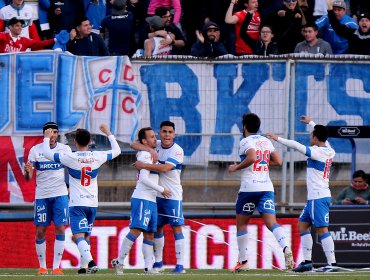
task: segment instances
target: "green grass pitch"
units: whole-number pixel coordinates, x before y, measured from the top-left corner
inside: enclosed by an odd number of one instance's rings
[[[301,273],[295,273],[276,270],[252,270],[245,272],[234,274],[227,270],[208,270],[188,269],[186,274],[176,275],[166,272],[156,275],[150,275],[144,274],[142,270],[125,270],[124,275],[115,275],[112,269],[102,270],[97,273],[98,274],[78,275],[76,270],[64,270],[65,275],[36,275],[36,269],[0,269],[0,279],[16,280],[39,279],[43,280],[60,278],[64,280],[81,279],[103,280],[117,279],[128,280],[147,279],[149,278],[154,280],[156,279],[167,280],[171,279],[182,280],[204,280],[208,279],[212,280],[231,279],[254,279],[258,280],[287,279],[295,279],[304,280],[308,279],[323,280],[370,280],[370,270],[358,270],[351,272],[319,273],[315,272]]]

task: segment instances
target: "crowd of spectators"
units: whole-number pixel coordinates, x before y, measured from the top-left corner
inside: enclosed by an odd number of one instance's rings
[[[57,47],[77,55],[119,55],[140,56],[187,55],[212,58],[224,55],[248,55],[252,54],[266,56],[299,52],[315,54],[370,54],[370,1],[366,0],[201,0],[194,1],[182,0],[0,0],[0,31],[9,33],[13,43],[22,38],[40,41],[56,38]],[[15,17],[23,21],[20,35],[11,35],[8,22]],[[51,43],[39,44],[32,43],[31,50],[52,47]],[[24,51],[19,48],[12,48],[4,46],[0,52]],[[69,37],[58,35],[64,30],[69,33]]]

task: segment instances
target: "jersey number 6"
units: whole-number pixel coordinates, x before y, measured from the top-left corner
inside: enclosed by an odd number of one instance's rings
[[[87,174],[87,172],[91,172],[92,170],[90,166],[85,166],[87,167],[83,167],[81,171],[81,185],[85,187],[89,186],[91,181],[91,176]]]

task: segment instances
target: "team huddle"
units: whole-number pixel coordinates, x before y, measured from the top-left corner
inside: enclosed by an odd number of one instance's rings
[[[250,113],[243,115],[243,138],[240,142],[239,153],[241,160],[239,164],[234,163],[229,166],[229,172],[241,171],[241,182],[236,205],[237,242],[239,251],[238,262],[232,271],[237,272],[248,270],[247,246],[248,238],[247,225],[255,209],[259,211],[267,228],[272,232],[284,252],[286,269],[301,272],[312,270],[312,251],[313,241],[310,231],[311,225],[315,226],[329,265],[324,267],[324,271],[333,271],[337,270],[334,252],[334,242],[328,231],[329,219],[329,206],[331,196],[328,183],[331,163],[335,153],[327,142],[328,134],[325,126],[317,125],[307,116],[302,116],[302,121],[312,127],[310,146],[305,146],[295,141],[281,138],[272,133],[264,135],[258,134],[261,122],[257,115]],[[52,274],[64,274],[60,266],[64,249],[65,237],[65,227],[69,222],[73,237],[81,256],[79,273],[95,273],[99,270],[90,252],[90,237],[98,206],[98,191],[97,176],[101,165],[118,156],[121,152],[119,145],[106,124],[100,126],[101,131],[108,136],[111,146],[110,151],[89,151],[90,133],[84,129],[77,129],[75,136],[76,152],[72,152],[69,146],[57,142],[58,126],[53,122],[48,122],[43,127],[44,141],[31,149],[25,168],[25,176],[27,180],[31,179],[36,168],[36,192],[34,212],[34,223],[36,227],[36,251],[40,267],[37,274],[48,274],[46,263],[46,231],[52,220],[55,226],[54,256]],[[184,156],[183,150],[175,141],[175,123],[168,121],[163,121],[160,126],[158,141],[152,128],[146,127],[139,131],[137,141],[131,143],[131,147],[139,152],[134,166],[138,171],[137,183],[131,199],[130,231],[122,241],[118,257],[110,261],[117,274],[123,274],[124,262],[137,238],[143,233],[142,253],[144,257],[145,273],[156,274],[163,271],[164,225],[170,224],[175,238],[176,266],[171,273],[184,273],[185,243],[182,227],[184,223],[182,208],[182,189],[180,177]],[[299,219],[299,228],[304,261],[295,267],[293,255],[284,229],[277,223],[274,202],[274,190],[269,174],[269,165],[282,165],[282,159],[269,139],[270,138],[307,156],[307,181],[308,199]],[[68,173],[69,193],[65,181],[65,169]]]

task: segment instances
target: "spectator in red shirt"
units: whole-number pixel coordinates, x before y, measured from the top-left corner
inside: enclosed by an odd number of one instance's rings
[[[45,47],[51,47],[57,39],[51,39],[43,41],[35,40],[20,36],[22,31],[22,27],[25,22],[21,19],[14,17],[9,20],[9,28],[10,32],[0,32],[0,53],[6,53],[23,52],[30,48],[33,50],[39,50]]]
[[[233,12],[234,5],[237,4],[238,0],[232,0],[227,11],[225,18],[225,22],[229,24],[235,24],[236,38],[236,55],[253,54],[253,50],[254,46],[247,45],[244,40],[240,36],[240,30],[242,25],[248,14],[250,14],[251,18],[249,23],[247,27],[247,33],[249,37],[256,41],[259,37],[259,32],[261,21],[260,16],[257,10],[258,8],[258,0],[242,0],[246,9],[232,14]]]

